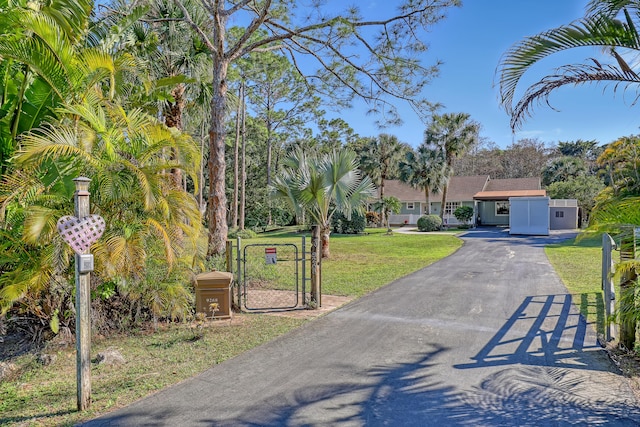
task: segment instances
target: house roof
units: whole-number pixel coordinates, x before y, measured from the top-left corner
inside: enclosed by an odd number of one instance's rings
[[[447,192],[447,201],[455,202],[456,201],[468,201],[473,200],[473,196],[478,192],[483,191],[488,181],[490,182],[488,175],[480,175],[478,176],[454,176],[450,179]],[[435,193],[430,191],[430,201],[441,201],[442,197],[442,191]]]
[[[482,191],[489,177],[485,175],[480,176],[454,176],[450,178],[447,194],[447,201],[470,201],[477,192]],[[424,189],[416,189],[398,180],[385,180],[385,196],[393,196],[404,202],[410,201],[421,202],[425,201]],[[442,192],[435,193],[431,191],[429,196],[431,202],[441,202]]]
[[[487,175],[478,175],[476,176],[452,176],[449,182],[447,197],[447,201],[496,200],[506,200],[510,197],[527,197],[546,196],[546,191],[541,189],[540,178],[526,178],[492,179]],[[425,201],[424,189],[416,189],[398,180],[385,180],[385,196],[393,196],[404,202],[421,202]],[[435,202],[441,201],[441,192],[436,193],[430,192],[430,201]]]
[[[416,189],[398,180],[385,180],[385,196],[393,196],[397,198],[403,202],[408,202],[425,201],[425,195],[424,190],[420,189]],[[379,198],[379,188],[376,195],[376,198]]]
[[[497,201],[507,200],[511,197],[546,197],[546,190],[507,190],[505,191],[484,191],[476,193],[473,197],[474,200],[499,200]]]
[[[540,178],[534,178],[520,178],[498,179],[490,179],[485,188],[479,191],[504,191],[527,190],[541,190]]]

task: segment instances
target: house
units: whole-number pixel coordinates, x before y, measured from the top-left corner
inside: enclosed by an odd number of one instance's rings
[[[426,204],[426,196],[424,190],[414,188],[398,180],[387,180],[385,184],[385,196],[393,196],[399,199],[403,205],[399,214],[390,216],[390,224],[395,225],[410,224],[415,225],[420,217],[429,213],[439,215],[442,197],[440,192],[436,193],[430,192],[429,197],[429,210]],[[490,177],[485,176],[455,176],[450,179],[448,189],[444,219],[447,224],[458,224],[452,213],[460,206],[470,206],[475,208],[474,195],[484,189]]]
[[[531,198],[546,198],[546,191],[542,189],[539,178],[492,179],[487,174],[477,176],[455,176],[450,179],[443,218],[444,224],[448,226],[460,224],[453,214],[459,206],[470,206],[475,210],[472,225],[510,226],[511,202]],[[440,215],[442,192],[429,194],[429,207],[423,190],[413,188],[406,184],[396,180],[385,181],[385,196],[393,196],[398,198],[402,205],[401,212],[390,217],[391,225],[416,224],[420,217],[429,213]],[[541,213],[537,211],[536,215],[549,216],[550,229],[577,228],[577,203],[573,200],[564,201],[553,200],[545,204],[547,211]],[[533,203],[526,206],[543,206]]]

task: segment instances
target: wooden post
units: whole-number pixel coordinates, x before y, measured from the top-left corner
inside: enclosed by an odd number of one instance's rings
[[[91,362],[90,358],[91,340],[90,311],[90,273],[80,273],[80,255],[75,254],[76,315],[77,386],[77,407],[79,411],[88,409],[91,402]],[[90,179],[83,177],[74,179],[76,190],[74,196],[75,216],[80,219],[87,217],[90,213],[89,194],[88,190]]]
[[[312,226],[311,254],[311,302],[316,310],[320,305],[320,262],[319,264],[320,256],[320,227],[317,225]]]
[[[604,294],[605,324],[605,338],[606,342],[603,345],[618,337],[616,324],[610,319],[615,312],[615,297],[612,273],[614,266],[612,255],[612,252],[616,246],[614,241],[609,234],[603,232],[602,239],[602,287]]]

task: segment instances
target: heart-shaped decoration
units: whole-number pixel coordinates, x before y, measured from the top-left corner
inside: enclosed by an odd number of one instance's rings
[[[57,229],[62,237],[72,248],[78,254],[83,254],[90,248],[91,244],[101,237],[105,229],[105,221],[100,215],[90,215],[82,219],[77,218],[73,216],[64,216],[59,219],[57,223]]]

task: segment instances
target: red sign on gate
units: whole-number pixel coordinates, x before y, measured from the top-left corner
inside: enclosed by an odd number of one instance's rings
[[[277,263],[277,257],[276,248],[265,248],[265,260],[266,264],[272,264],[272,265]]]

